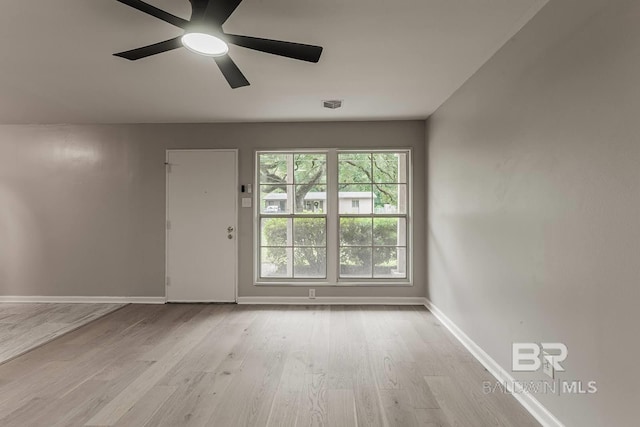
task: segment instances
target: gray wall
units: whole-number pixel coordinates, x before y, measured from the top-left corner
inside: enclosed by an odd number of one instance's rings
[[[568,396],[538,395],[539,400],[567,426],[638,426],[637,408],[640,403],[640,370],[638,366],[640,311],[640,138],[640,4],[637,0],[553,0],[430,118],[427,125],[428,151],[428,298],[509,372],[511,368],[511,342],[565,342],[570,352],[560,379],[597,380],[599,392],[591,396]],[[518,379],[543,379],[540,375],[519,375]]]
[[[424,121],[419,121],[261,124],[41,126],[0,126],[0,295],[95,296],[164,296],[165,150],[169,148],[238,148],[240,152],[240,183],[253,183],[255,149],[306,147],[413,147],[414,173],[415,259],[413,287],[316,288],[318,296],[423,296],[425,276],[424,147]],[[253,282],[253,232],[252,209],[240,208],[238,233],[240,253],[239,296],[307,296],[307,288],[285,287],[254,287]]]

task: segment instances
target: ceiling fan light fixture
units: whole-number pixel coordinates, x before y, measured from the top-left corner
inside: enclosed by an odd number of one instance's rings
[[[222,56],[228,53],[229,49],[227,43],[223,40],[213,35],[200,32],[188,32],[182,36],[181,41],[184,46],[191,51],[198,54],[207,56],[216,57]]]
[[[184,30],[182,34],[167,40],[113,54],[115,56],[132,61],[138,60],[184,47],[191,51],[200,55],[213,57],[215,63],[230,87],[234,89],[250,85],[247,79],[228,53],[229,49],[227,43],[256,51],[313,63],[318,63],[323,50],[320,46],[242,35],[224,33],[222,27],[243,0],[190,0],[192,13],[190,19],[181,18],[147,3],[142,0],[117,0],[118,2]]]

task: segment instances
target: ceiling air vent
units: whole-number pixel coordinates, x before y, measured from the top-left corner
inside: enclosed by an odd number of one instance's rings
[[[342,107],[342,100],[324,100],[323,102],[323,106],[324,108],[333,109],[337,109],[341,107]]]

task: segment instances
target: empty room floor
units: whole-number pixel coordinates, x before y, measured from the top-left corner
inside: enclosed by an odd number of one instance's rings
[[[539,424],[508,394],[483,394],[482,382],[496,380],[449,334],[425,308],[416,306],[297,306],[169,305],[129,305],[0,366],[0,426],[71,426],[94,425],[145,426],[301,426],[316,425],[339,426],[533,426]]]

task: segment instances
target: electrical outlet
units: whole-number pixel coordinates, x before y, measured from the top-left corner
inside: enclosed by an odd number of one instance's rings
[[[316,295],[315,294],[315,289],[309,289],[309,298],[311,299],[315,299]]]
[[[543,373],[553,379],[555,375],[554,362],[554,356],[553,356],[546,352],[542,352],[542,367]]]

